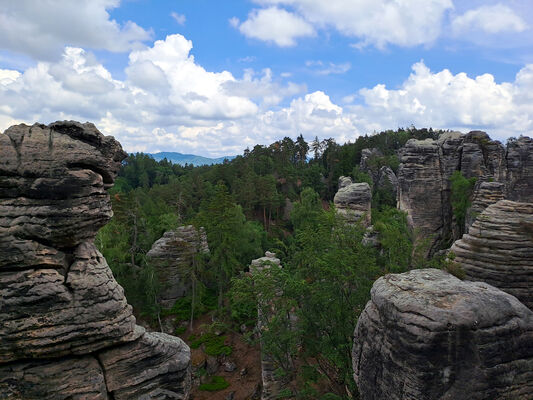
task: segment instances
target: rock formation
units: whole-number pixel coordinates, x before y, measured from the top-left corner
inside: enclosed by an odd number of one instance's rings
[[[111,137],[105,137],[91,123],[57,122],[46,126],[42,124],[13,126],[0,135],[0,322],[0,397],[31,399],[103,399],[160,398],[187,399],[190,385],[190,350],[179,338],[147,332],[135,325],[135,319],[120,286],[116,283],[106,262],[93,243],[96,232],[113,216],[107,190],[111,186],[125,156],[119,143]]]
[[[465,135],[457,132],[447,132],[441,135],[438,140],[409,140],[400,152],[400,165],[398,173],[398,205],[401,210],[407,211],[410,226],[418,231],[420,237],[431,238],[429,253],[433,253],[457,238],[460,231],[455,225],[450,198],[450,178],[454,171],[461,171],[464,176],[477,178],[480,190],[477,203],[467,219],[467,225],[473,222],[473,216],[479,213],[492,199],[496,201],[501,198],[499,194],[488,195],[486,191],[490,186],[488,182],[498,182],[504,186],[496,189],[503,192],[504,198],[520,201],[533,201],[533,140],[523,137],[508,143],[507,148],[497,141],[492,141],[485,132],[473,131]]]
[[[370,186],[366,183],[353,183],[349,177],[339,177],[339,189],[334,197],[334,202],[337,212],[344,217],[345,217],[348,222],[353,223],[360,221],[364,226],[369,226],[371,219],[371,207],[372,195]]]
[[[533,203],[520,203],[507,200],[502,200],[487,207],[476,220],[467,234],[453,244],[451,251],[455,256],[453,261],[464,270],[467,279],[486,282],[516,297],[529,308],[533,310]]]
[[[278,367],[275,361],[265,351],[261,351],[261,365],[262,385],[261,400],[273,400],[278,398],[286,383],[283,378],[276,375],[276,371]],[[250,271],[253,275],[259,272],[270,269],[273,266],[281,267],[279,259],[275,257],[275,254],[267,251],[264,257],[253,260],[250,266]],[[275,310],[269,310],[268,314],[261,311],[270,308],[268,299],[258,298],[258,329],[260,333],[263,330],[266,323],[270,317],[269,313],[275,313]]]
[[[355,332],[353,355],[354,376],[362,398],[366,400],[399,399],[425,400],[490,399],[533,399],[533,312],[512,296],[485,283],[462,281],[442,270],[426,269],[386,275],[375,282],[371,291],[371,298],[360,317]]]
[[[360,170],[368,174],[372,178],[374,194],[376,190],[388,191],[393,199],[397,199],[398,183],[398,178],[392,169],[388,166],[381,166],[380,168],[381,163],[375,160],[383,157],[383,155],[379,149],[371,148],[369,149],[362,149],[360,164],[359,166]],[[339,183],[339,189],[341,187]]]
[[[479,183],[476,187],[472,199],[471,207],[468,209],[466,217],[465,230],[467,234],[470,227],[476,219],[488,206],[497,202],[505,198],[505,185],[501,182],[491,182],[485,181]]]
[[[153,263],[162,286],[159,296],[159,301],[162,306],[168,308],[172,307],[176,300],[186,295],[190,289],[190,278],[187,277],[187,270],[192,268],[195,256],[199,253],[205,253],[209,252],[205,230],[201,229],[200,232],[192,225],[178,227],[176,230],[165,232],[163,236],[154,243],[151,249],[147,254],[148,259]]]

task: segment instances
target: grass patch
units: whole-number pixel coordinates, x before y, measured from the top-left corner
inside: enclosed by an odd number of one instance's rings
[[[211,376],[211,381],[203,384],[199,385],[198,389],[202,391],[207,391],[211,392],[218,391],[225,389],[231,385],[223,378],[225,377],[217,376]]]

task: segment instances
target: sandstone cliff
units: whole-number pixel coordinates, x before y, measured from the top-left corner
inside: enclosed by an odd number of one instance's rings
[[[427,269],[387,275],[375,281],[371,293],[371,298],[360,317],[354,335],[353,359],[354,375],[362,399],[369,400],[395,399],[414,400],[456,400],[533,399],[533,312],[512,296],[485,283],[462,281],[441,270]]]
[[[533,310],[533,203],[520,203],[506,200],[502,200],[487,207],[478,217],[468,232],[452,246],[451,251],[455,256],[454,261],[464,270],[467,279],[486,282],[516,297],[529,308]]]
[[[125,156],[119,143],[112,138],[103,136],[91,123],[57,122],[47,126],[39,124],[13,126],[0,135],[0,324],[0,398],[29,399],[81,399],[188,398],[190,385],[190,350],[179,338],[148,332],[136,325],[131,307],[127,304],[122,288],[116,283],[106,262],[92,242],[96,233],[113,216],[107,190],[111,186]]]
[[[455,225],[450,198],[450,178],[454,171],[461,171],[466,178],[475,177],[478,181],[474,197],[479,200],[468,216],[466,229],[475,220],[474,216],[480,213],[492,200],[496,201],[503,198],[526,202],[533,201],[533,140],[525,137],[510,141],[505,148],[500,142],[491,140],[485,132],[473,131],[465,135],[457,132],[448,132],[441,135],[438,140],[409,140],[400,151],[400,165],[398,173],[398,207],[408,213],[408,220],[412,228],[416,229],[421,237],[430,238],[430,254],[441,248],[449,246],[454,239],[458,239],[460,229]],[[493,187],[499,193],[487,194],[490,182],[500,183]]]

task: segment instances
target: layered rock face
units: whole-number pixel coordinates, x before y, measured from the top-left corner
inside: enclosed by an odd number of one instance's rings
[[[106,261],[93,244],[96,232],[113,216],[107,190],[111,186],[125,156],[119,143],[112,138],[103,136],[91,123],[57,122],[47,126],[38,124],[13,126],[0,136],[0,329],[0,397],[31,399],[137,398],[142,397],[184,399],[188,397],[190,351],[180,339],[168,336],[164,339],[135,325],[135,319],[120,287],[114,279]],[[121,349],[128,349],[121,358],[124,365],[130,363],[129,376],[120,378],[122,387],[130,388],[126,395],[109,383],[116,379],[117,370],[124,372],[127,367],[112,368],[103,361]],[[168,394],[161,395],[161,380],[174,382],[164,387]],[[134,352],[130,347],[138,349],[135,362],[131,362]],[[155,373],[147,374],[145,369],[153,369]]]
[[[372,179],[374,188],[389,191],[394,199],[397,199],[398,183],[398,179],[395,173],[390,167],[386,166],[379,167],[379,163],[372,162],[377,158],[384,156],[379,149],[375,148],[363,149],[361,154],[360,167],[361,171],[368,173]],[[341,187],[339,183],[339,188]]]
[[[466,217],[465,231],[468,233],[470,227],[481,213],[490,205],[495,203],[505,198],[505,185],[500,182],[490,182],[484,181],[477,185],[476,186],[473,196],[471,206],[468,211]]]
[[[441,270],[427,269],[387,275],[375,281],[371,293],[371,299],[359,318],[355,333],[353,352],[354,377],[358,385],[361,397],[366,400],[397,399],[421,400],[494,399],[533,399],[533,312],[512,296],[485,283],[462,281]]]
[[[478,178],[478,202],[467,220],[467,226],[473,222],[472,216],[480,213],[492,200],[499,201],[502,192],[504,198],[522,201],[533,201],[533,140],[522,137],[515,141],[510,142],[506,148],[497,141],[492,141],[485,132],[473,131],[465,135],[455,132],[448,132],[441,135],[438,140],[427,139],[422,141],[410,139],[400,151],[400,165],[398,173],[398,207],[408,213],[408,220],[412,228],[418,231],[420,237],[431,238],[429,253],[433,253],[441,247],[457,238],[461,229],[456,229],[450,199],[450,178],[455,170],[461,171],[466,178],[474,177]],[[491,187],[499,192],[490,195],[486,192]],[[501,185],[485,185],[493,181]]]
[[[486,282],[516,297],[529,308],[533,310],[533,203],[520,203],[507,200],[502,200],[487,207],[476,220],[467,234],[453,244],[451,251],[455,256],[454,261],[465,271],[467,279]]]
[[[205,230],[201,229],[199,231],[192,225],[177,227],[176,230],[165,232],[163,236],[154,243],[147,256],[151,261],[156,269],[158,277],[162,286],[159,296],[159,301],[162,306],[169,308],[173,306],[176,300],[186,295],[190,288],[190,278],[187,278],[187,270],[192,268],[195,256],[200,253],[208,253],[209,251]]]
[[[351,223],[355,223],[359,221],[365,226],[369,226],[371,219],[371,207],[372,195],[370,186],[366,183],[353,183],[349,177],[339,177],[339,189],[334,197],[334,202],[337,212],[347,219],[347,221]]]

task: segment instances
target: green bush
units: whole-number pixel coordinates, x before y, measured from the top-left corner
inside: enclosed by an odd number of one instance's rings
[[[225,345],[226,336],[218,336],[212,333],[206,333],[197,338],[193,335],[188,339],[191,340],[190,347],[193,349],[197,349],[203,344],[205,344],[205,354],[215,356],[222,355],[230,355],[232,352],[232,347]]]
[[[198,389],[202,391],[207,391],[211,392],[218,391],[225,389],[231,385],[226,381],[224,377],[218,376],[212,376],[210,382],[199,385]]]

